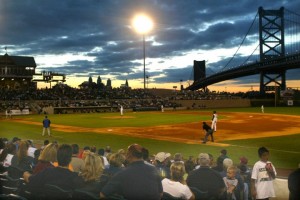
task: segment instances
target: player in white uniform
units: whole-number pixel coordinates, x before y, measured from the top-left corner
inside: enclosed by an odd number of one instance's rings
[[[123,116],[123,106],[121,104],[120,109],[120,115]]]
[[[211,127],[214,132],[216,132],[217,128],[217,116],[218,118],[216,111],[213,111],[212,122],[212,123]]]

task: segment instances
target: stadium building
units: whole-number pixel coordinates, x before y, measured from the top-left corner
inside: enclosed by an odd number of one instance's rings
[[[32,82],[33,75],[35,74],[36,65],[35,61],[33,57],[19,56],[9,56],[7,53],[2,56],[0,56],[0,88],[7,89],[22,89],[30,87],[35,87],[36,89],[36,82]]]

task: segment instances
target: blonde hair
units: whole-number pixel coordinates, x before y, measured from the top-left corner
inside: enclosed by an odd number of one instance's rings
[[[118,153],[125,155],[126,155],[126,151],[124,149],[120,149],[119,148]]]
[[[237,171],[237,167],[232,165],[227,168],[227,172],[231,171],[234,172],[235,175]]]
[[[179,161],[175,161],[177,162],[173,162],[170,167],[171,175],[172,180],[176,181],[181,182],[184,180],[183,177],[186,171],[185,172],[185,167],[183,163]]]
[[[91,181],[95,181],[99,179],[102,174],[104,167],[102,160],[100,156],[92,152],[85,153],[84,166],[80,174],[80,175],[84,180],[86,182]]]
[[[120,153],[113,153],[115,154],[111,154],[109,157],[109,162],[111,166],[117,167],[121,167],[124,162],[125,162],[125,158],[124,154]]]
[[[89,150],[84,150],[82,153],[82,159],[84,160],[87,154],[91,153],[91,151]]]
[[[41,152],[40,156],[39,156],[38,160],[49,162],[57,162],[57,151],[58,147],[57,144],[53,143],[49,143]]]
[[[18,161],[19,163],[25,158],[28,156],[28,151],[29,145],[27,141],[21,140],[23,141],[20,141],[17,153]]]

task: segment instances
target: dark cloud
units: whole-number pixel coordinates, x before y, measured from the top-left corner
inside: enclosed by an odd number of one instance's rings
[[[260,6],[266,9],[278,9],[282,6],[289,10],[297,12],[300,7],[300,2],[295,0],[286,1],[276,0],[272,1],[266,0],[242,0],[236,1],[212,0],[175,0],[100,0],[65,0],[61,1],[45,0],[41,1],[37,0],[20,1],[16,0],[1,0],[0,13],[0,43],[2,47],[0,53],[5,54],[4,46],[7,46],[9,55],[21,55],[39,57],[39,56],[73,54],[77,55],[84,55],[93,59],[83,60],[82,56],[76,60],[70,61],[60,66],[52,66],[48,65],[38,66],[40,70],[56,71],[70,75],[75,74],[79,76],[86,74],[87,77],[93,75],[115,75],[118,80],[143,78],[143,72],[136,69],[142,66],[142,37],[129,27],[134,13],[141,11],[150,13],[156,23],[153,31],[147,36],[146,49],[147,59],[152,58],[159,59],[158,63],[163,63],[167,65],[167,60],[175,56],[183,56],[191,51],[198,50],[208,51],[221,48],[226,49],[238,47],[248,31],[250,36],[245,39],[245,44],[250,44],[258,41],[258,27],[248,30],[255,16]],[[161,78],[152,78],[151,81],[159,83],[170,82],[176,82],[189,79],[192,71],[192,60],[187,62],[185,66],[165,66],[167,69],[154,72],[149,76],[154,77],[163,74]],[[208,63],[207,73],[211,74],[223,69],[231,58],[223,57],[221,61]],[[238,54],[229,67],[237,66],[248,59],[245,55]],[[288,73],[288,78],[295,78],[295,73]],[[250,60],[258,59],[253,56]],[[155,43],[149,40],[154,38]]]

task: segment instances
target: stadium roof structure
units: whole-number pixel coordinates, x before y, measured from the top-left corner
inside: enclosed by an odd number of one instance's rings
[[[2,56],[0,54],[0,66],[7,65],[13,65],[19,67],[17,66],[24,67],[32,67],[36,68],[36,63],[33,57],[23,56],[9,56],[7,53]]]

